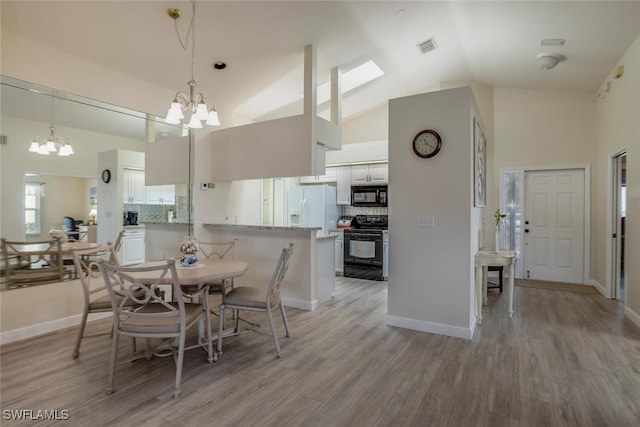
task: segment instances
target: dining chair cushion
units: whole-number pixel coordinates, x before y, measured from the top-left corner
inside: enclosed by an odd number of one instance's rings
[[[174,333],[178,334],[180,331],[180,321],[179,314],[176,310],[175,314],[159,317],[148,318],[140,317],[131,317],[124,320],[121,324],[121,331],[134,333],[138,332],[163,334],[170,333]],[[185,303],[185,316],[186,324],[188,325],[195,321],[202,313],[203,309],[201,304]],[[167,308],[160,304],[147,304],[135,313],[160,313],[167,312]],[[169,303],[175,307],[178,306],[174,303]]]
[[[235,288],[225,295],[225,303],[228,305],[238,305],[251,307],[261,309],[266,309],[266,290],[264,289],[253,287],[245,287],[241,286]],[[272,307],[276,306],[279,301],[279,293],[274,292],[272,295]]]

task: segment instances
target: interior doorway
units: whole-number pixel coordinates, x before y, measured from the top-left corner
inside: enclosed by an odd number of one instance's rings
[[[612,157],[612,170],[613,174],[611,194],[612,198],[611,210],[612,214],[611,233],[611,269],[612,273],[611,284],[611,298],[624,301],[625,297],[625,240],[626,218],[626,185],[627,153],[626,150]]]

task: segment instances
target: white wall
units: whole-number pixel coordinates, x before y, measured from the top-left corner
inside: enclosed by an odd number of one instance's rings
[[[390,201],[389,212],[390,259],[389,263],[388,324],[467,338],[471,337],[475,323],[473,316],[473,255],[480,245],[479,237],[481,209],[473,207],[473,176],[472,123],[477,111],[470,88],[459,88],[390,100],[389,107],[389,186],[394,198]],[[443,138],[443,147],[436,157],[425,160],[414,155],[411,146],[413,137],[423,129],[435,129]],[[417,226],[418,216],[434,216],[435,228],[422,228]]]
[[[611,182],[609,166],[611,156],[615,155],[623,149],[627,149],[627,227],[625,239],[627,261],[625,281],[627,287],[625,314],[640,326],[640,263],[634,261],[638,260],[640,252],[640,34],[618,63],[624,66],[624,75],[618,79],[613,78],[613,69],[602,85],[608,80],[611,84],[611,88],[604,98],[596,101],[596,123],[597,135],[596,140],[597,158],[595,162],[597,174],[594,174],[593,197],[594,230],[593,235],[593,255],[592,253],[594,279],[609,290],[611,286],[607,266],[607,262],[611,239],[607,238],[611,232],[608,226],[610,217],[608,213]]]

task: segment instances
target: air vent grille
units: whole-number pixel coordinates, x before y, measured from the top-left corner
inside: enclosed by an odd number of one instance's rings
[[[542,46],[564,46],[565,44],[565,39],[541,39],[540,44]]]
[[[428,39],[417,44],[417,46],[419,50],[422,54],[425,54],[437,48],[437,43],[436,45],[435,37],[432,37]]]

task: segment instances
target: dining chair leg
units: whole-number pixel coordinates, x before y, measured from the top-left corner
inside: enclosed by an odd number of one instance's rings
[[[217,342],[217,346],[218,356],[222,355],[222,343],[223,335],[225,308],[224,304],[219,305],[219,322]]]
[[[181,393],[181,380],[182,370],[184,358],[185,336],[185,332],[182,331],[179,338],[178,357],[176,363],[176,377],[174,393],[174,398],[178,398]]]
[[[209,303],[208,292],[208,288],[204,297],[203,305],[203,309],[205,313],[205,318],[206,328],[205,326],[206,334],[207,345],[208,357],[208,362],[212,363],[216,361],[216,357],[213,351],[212,337],[210,309]]]
[[[285,328],[286,336],[286,337],[290,337],[289,328],[287,317],[285,311],[284,307],[281,302],[280,305],[280,310]]]
[[[282,357],[279,342],[277,335],[277,331],[275,325],[273,314],[271,310],[267,310],[267,313],[270,326],[274,343],[275,345],[277,357],[280,358]]]
[[[78,335],[75,346],[73,354],[73,359],[78,358],[79,354],[79,350],[84,333],[85,328],[88,315],[88,312],[86,308],[85,308],[80,326],[79,334]]]
[[[110,362],[108,378],[108,382],[106,390],[106,394],[111,395],[114,391],[114,386],[115,370],[117,355],[118,345],[119,339],[119,335],[116,331],[112,340],[111,358]]]

